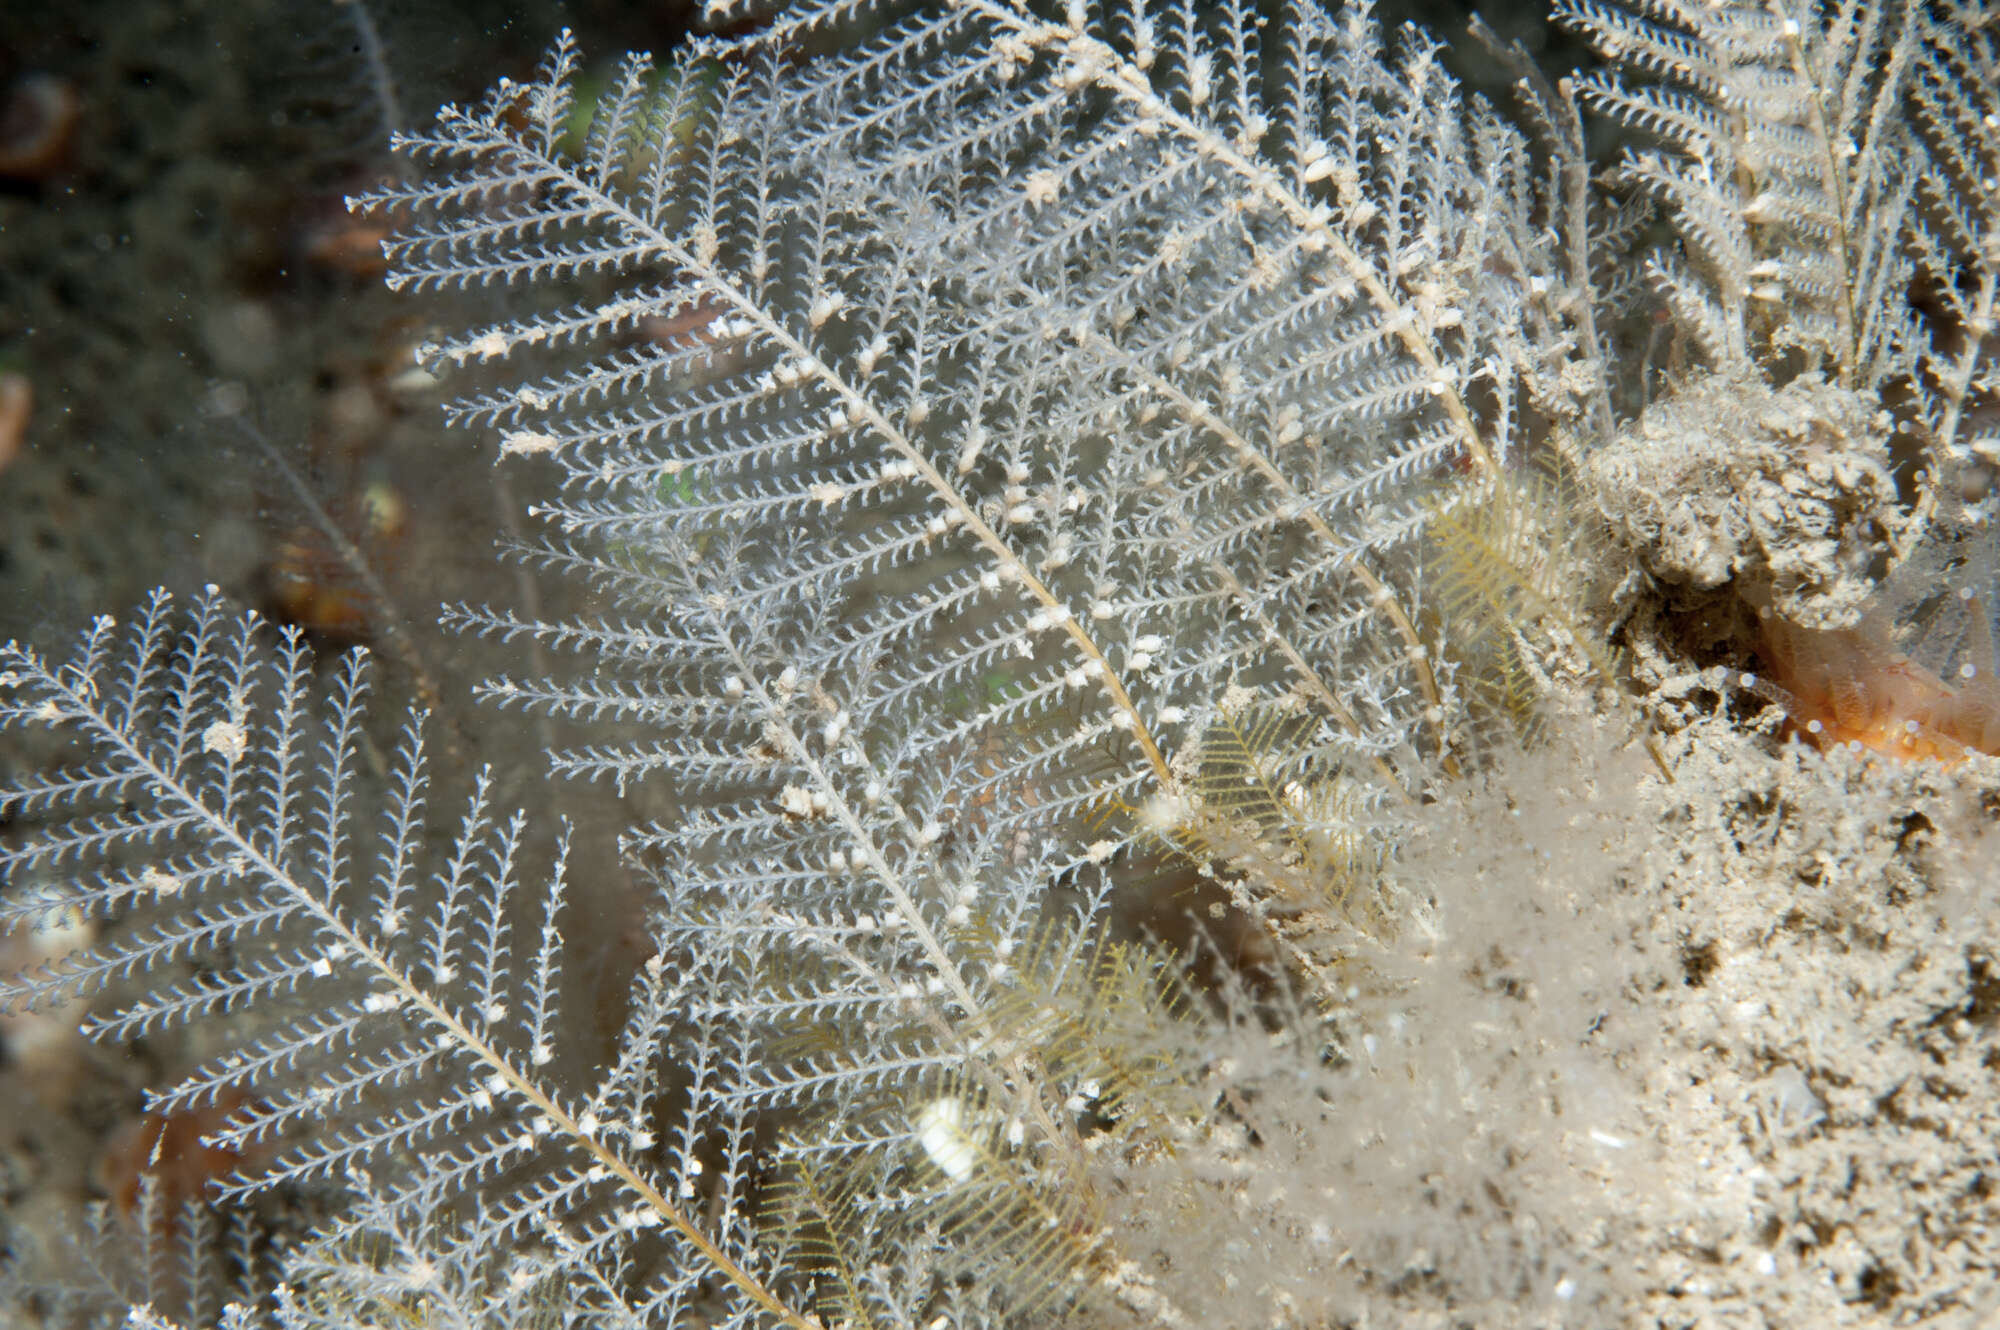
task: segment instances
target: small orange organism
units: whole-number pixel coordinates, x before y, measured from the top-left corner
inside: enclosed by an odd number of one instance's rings
[[[1904,760],[1937,759],[1954,764],[1975,754],[2000,755],[2000,622],[1996,622],[1996,588],[2000,588],[2000,523],[1960,502],[1947,500],[1933,519],[1928,533],[1877,588],[1863,617],[1850,628],[1817,631],[1800,628],[1767,609],[1761,612],[1761,654],[1772,677],[1762,688],[1784,704],[1795,725],[1823,747],[1848,746]]]
[[[1762,619],[1762,653],[1772,676],[1759,690],[1774,694],[1785,707],[1795,727],[1824,748],[1848,746],[1903,760],[1937,759],[1953,764],[1975,753],[2000,754],[2000,684],[1992,670],[1968,659],[1958,664],[1951,679],[1941,677],[1894,646],[1886,625],[1872,614],[1853,628],[1817,631],[1798,628],[1769,613]]]

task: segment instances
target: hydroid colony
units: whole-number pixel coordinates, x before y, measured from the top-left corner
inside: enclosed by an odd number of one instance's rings
[[[118,921],[90,951],[14,982],[17,1002],[137,987],[89,1023],[110,1040],[246,1012],[268,1018],[160,1094],[168,1111],[252,1089],[218,1138],[256,1161],[222,1199],[284,1191],[348,1197],[239,1318],[281,1324],[973,1324],[1046,1318],[1333,1323],[1369,1293],[1533,1318],[1624,1316],[1644,1296],[1612,1273],[1624,1215],[1525,1228],[1474,1192],[1386,1259],[1334,1244],[1330,1194],[1288,1196],[1282,1177],[1360,1160],[1318,1077],[1371,1065],[1407,1009],[1451,1013],[1410,958],[1454,927],[1408,836],[1433,807],[1486,807],[1473,781],[1507,747],[1495,734],[1552,706],[1609,708],[1636,742],[1668,664],[1727,692],[1757,671],[1741,654],[1718,675],[1640,599],[1697,595],[1770,615],[1794,695],[1822,632],[1852,632],[1873,579],[1892,565],[1938,569],[1952,594],[1883,618],[1864,675],[1918,652],[1938,692],[1890,720],[1920,745],[1982,748],[1992,657],[1986,515],[2000,215],[1996,37],[1975,10],[1947,5],[1563,5],[1615,72],[1524,88],[1507,111],[1463,98],[1422,33],[1381,34],[1365,7],[808,4],[694,45],[667,71],[630,57],[592,106],[576,105],[580,54],[562,37],[540,73],[399,143],[423,174],[358,202],[394,223],[391,284],[416,295],[505,286],[507,315],[426,347],[426,362],[467,382],[449,417],[563,478],[534,558],[616,608],[550,624],[479,606],[449,612],[468,631],[540,638],[580,667],[483,685],[488,702],[585,721],[603,739],[554,754],[563,776],[672,789],[680,814],[628,829],[620,850],[654,890],[645,945],[602,1060],[566,1067],[579,1028],[563,935],[592,884],[570,880],[568,838],[433,782],[420,718],[380,765],[363,742],[368,667],[349,657],[319,686],[309,651],[208,599],[101,622],[68,664],[8,649],[0,721],[71,734],[84,764],[10,790],[7,912],[17,923],[74,911]],[[1193,967],[1105,938],[1110,913],[1147,890],[1157,854],[1183,863],[1257,955]],[[1511,993],[1574,992],[1578,1047],[1634,998],[1634,974],[1476,957],[1465,972]],[[1544,1215],[1602,1171],[1539,1083],[1499,1073],[1549,1170]],[[1392,1085],[1418,1121],[1466,1123],[1465,1067],[1513,1065],[1471,1026],[1465,1046]],[[1604,524],[1596,563],[1641,570],[1599,595],[1555,546]],[[1608,172],[1585,156],[1584,115],[1604,114],[1641,143]],[[1416,1194],[1362,1188],[1385,1234]],[[1604,640],[1610,613],[1639,652],[1630,674]],[[1604,923],[1523,894],[1585,937]],[[1561,485],[1523,479],[1529,455],[1554,459]]]

